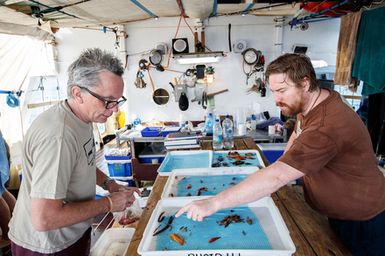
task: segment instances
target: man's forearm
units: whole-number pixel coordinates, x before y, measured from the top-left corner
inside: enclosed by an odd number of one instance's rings
[[[32,220],[35,228],[39,231],[46,231],[60,228],[73,225],[89,219],[101,214],[108,212],[110,209],[110,204],[107,198],[78,202],[64,203],[60,200],[44,199],[32,199]]]
[[[259,170],[240,183],[222,192],[213,198],[213,203],[217,205],[218,210],[232,207],[243,204],[249,203],[260,199],[263,197],[275,192],[290,181],[303,176],[303,173],[279,161],[266,168]]]
[[[96,183],[97,185],[102,186],[102,185],[109,177],[105,174],[98,168],[96,168]]]

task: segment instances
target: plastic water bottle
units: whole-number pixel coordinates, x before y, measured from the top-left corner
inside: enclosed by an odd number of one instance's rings
[[[232,149],[234,146],[234,138],[233,140],[234,132],[233,123],[228,114],[222,123],[223,133],[223,145],[225,149]]]
[[[208,113],[208,116],[206,117],[205,128],[205,132],[207,136],[209,136],[213,135],[213,128],[214,118],[212,113]]]
[[[215,122],[213,129],[213,149],[215,150],[219,150],[223,148],[223,139],[222,128],[218,117],[217,119],[216,117]]]

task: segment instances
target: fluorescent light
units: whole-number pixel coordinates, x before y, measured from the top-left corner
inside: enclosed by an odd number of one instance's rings
[[[224,52],[221,51],[217,52],[197,53],[176,54],[174,54],[173,58],[177,60],[179,64],[197,64],[214,63],[219,61],[222,56],[223,58],[223,53]]]

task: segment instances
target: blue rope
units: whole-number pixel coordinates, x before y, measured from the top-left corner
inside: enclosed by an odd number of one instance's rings
[[[217,16],[217,11],[218,5],[217,0],[214,0],[213,7],[213,9],[210,15],[210,17],[214,17]]]
[[[139,1],[135,0],[131,0],[132,4],[133,3],[148,14],[153,18],[158,18],[158,16],[156,15],[140,3]]]

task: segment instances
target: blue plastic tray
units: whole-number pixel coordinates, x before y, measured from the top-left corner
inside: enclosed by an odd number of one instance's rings
[[[141,131],[142,138],[143,137],[156,137],[160,136],[160,133],[162,129],[162,127],[147,127],[145,128]]]

